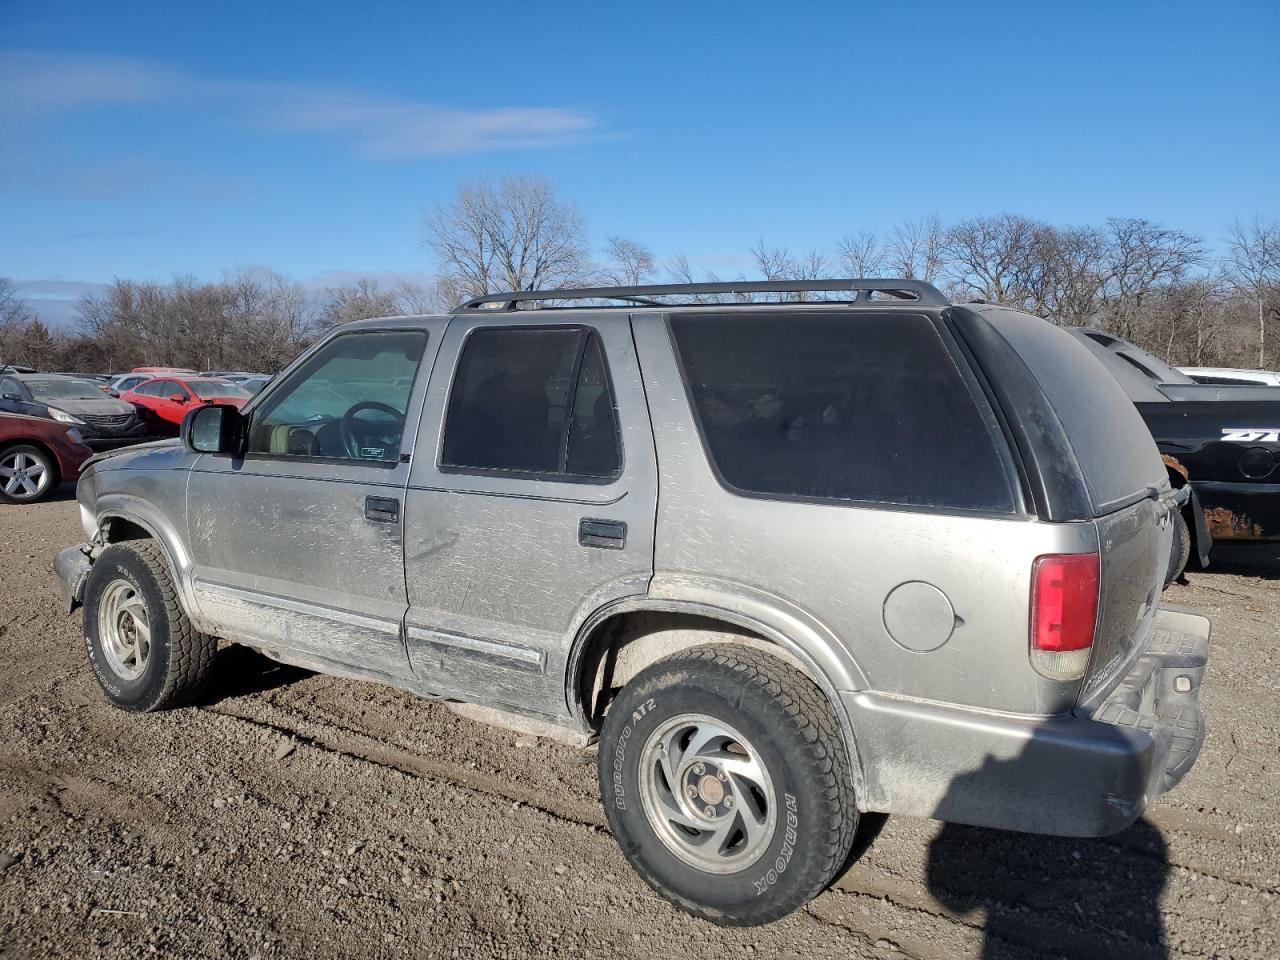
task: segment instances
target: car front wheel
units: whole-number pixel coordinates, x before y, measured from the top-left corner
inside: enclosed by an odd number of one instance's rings
[[[688,912],[722,925],[755,925],[777,920],[822,892],[848,856],[858,818],[850,777],[850,759],[839,725],[826,698],[808,678],[777,658],[751,648],[716,644],[693,648],[658,661],[637,675],[611,704],[601,736],[599,759],[600,785],[610,829],[630,863],[658,893]]]
[[[84,633],[89,660],[102,689],[113,704],[128,711],[147,712],[186,704],[199,694],[208,680],[216,650],[216,639],[195,630],[179,603],[176,587],[160,545],[152,540],[137,540],[108,546],[93,563],[84,590]]]

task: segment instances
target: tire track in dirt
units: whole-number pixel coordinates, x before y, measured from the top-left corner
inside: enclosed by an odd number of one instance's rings
[[[205,708],[208,712],[233,719],[296,741],[316,749],[397,772],[411,777],[446,782],[456,787],[529,808],[559,821],[607,835],[603,814],[591,818],[565,804],[548,803],[547,798],[533,796],[530,792],[512,789],[496,778],[459,771],[454,765],[441,763],[399,747],[391,746],[350,728],[339,726],[334,720],[324,724],[296,721],[292,724],[264,719],[225,705]],[[361,745],[357,740],[372,741]]]

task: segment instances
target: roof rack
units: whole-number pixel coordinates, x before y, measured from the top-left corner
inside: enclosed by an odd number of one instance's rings
[[[878,293],[893,299],[922,306],[949,306],[950,302],[937,288],[927,282],[911,279],[830,279],[821,280],[743,281],[579,288],[494,293],[472,298],[459,305],[457,311],[482,310],[563,309],[563,301],[598,300],[622,301],[608,306],[619,307],[636,304],[653,307],[694,306],[722,306],[725,302],[687,301],[679,304],[652,299],[660,297],[771,293],[841,292],[854,293],[846,302],[865,301],[868,294]]]

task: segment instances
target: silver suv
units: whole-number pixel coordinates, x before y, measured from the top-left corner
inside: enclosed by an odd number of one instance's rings
[[[1041,833],[1090,836],[1122,830],[1190,769],[1204,736],[1197,698],[1208,651],[1208,620],[1160,603],[1177,501],[1149,432],[1116,381],[1065,331],[1027,314],[989,305],[953,305],[923,282],[848,280],[566,290],[482,296],[445,316],[387,317],[342,326],[304,353],[242,411],[218,405],[192,411],[178,440],[100,456],[87,467],[77,489],[87,543],[62,551],[55,562],[70,609],[82,601],[88,658],[108,698],[124,710],[149,711],[192,701],[209,675],[218,637],[313,670],[392,684],[512,727],[598,745],[599,782],[610,828],[627,858],[657,891],[683,909],[721,924],[767,923],[815,897],[846,862],[861,812],[878,811]]]

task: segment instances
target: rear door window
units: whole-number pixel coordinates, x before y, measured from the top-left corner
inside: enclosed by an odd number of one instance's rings
[[[467,338],[453,383],[445,422],[441,466],[455,470],[498,471],[542,479],[609,480],[621,474],[621,454],[614,396],[600,339],[596,332],[578,327],[507,327],[477,329]]]
[[[688,390],[711,459],[725,484],[742,493],[793,498],[869,502],[1003,513],[1016,510],[1012,469],[996,440],[994,420],[980,404],[929,317],[902,313],[751,314],[674,315],[670,322]]]

